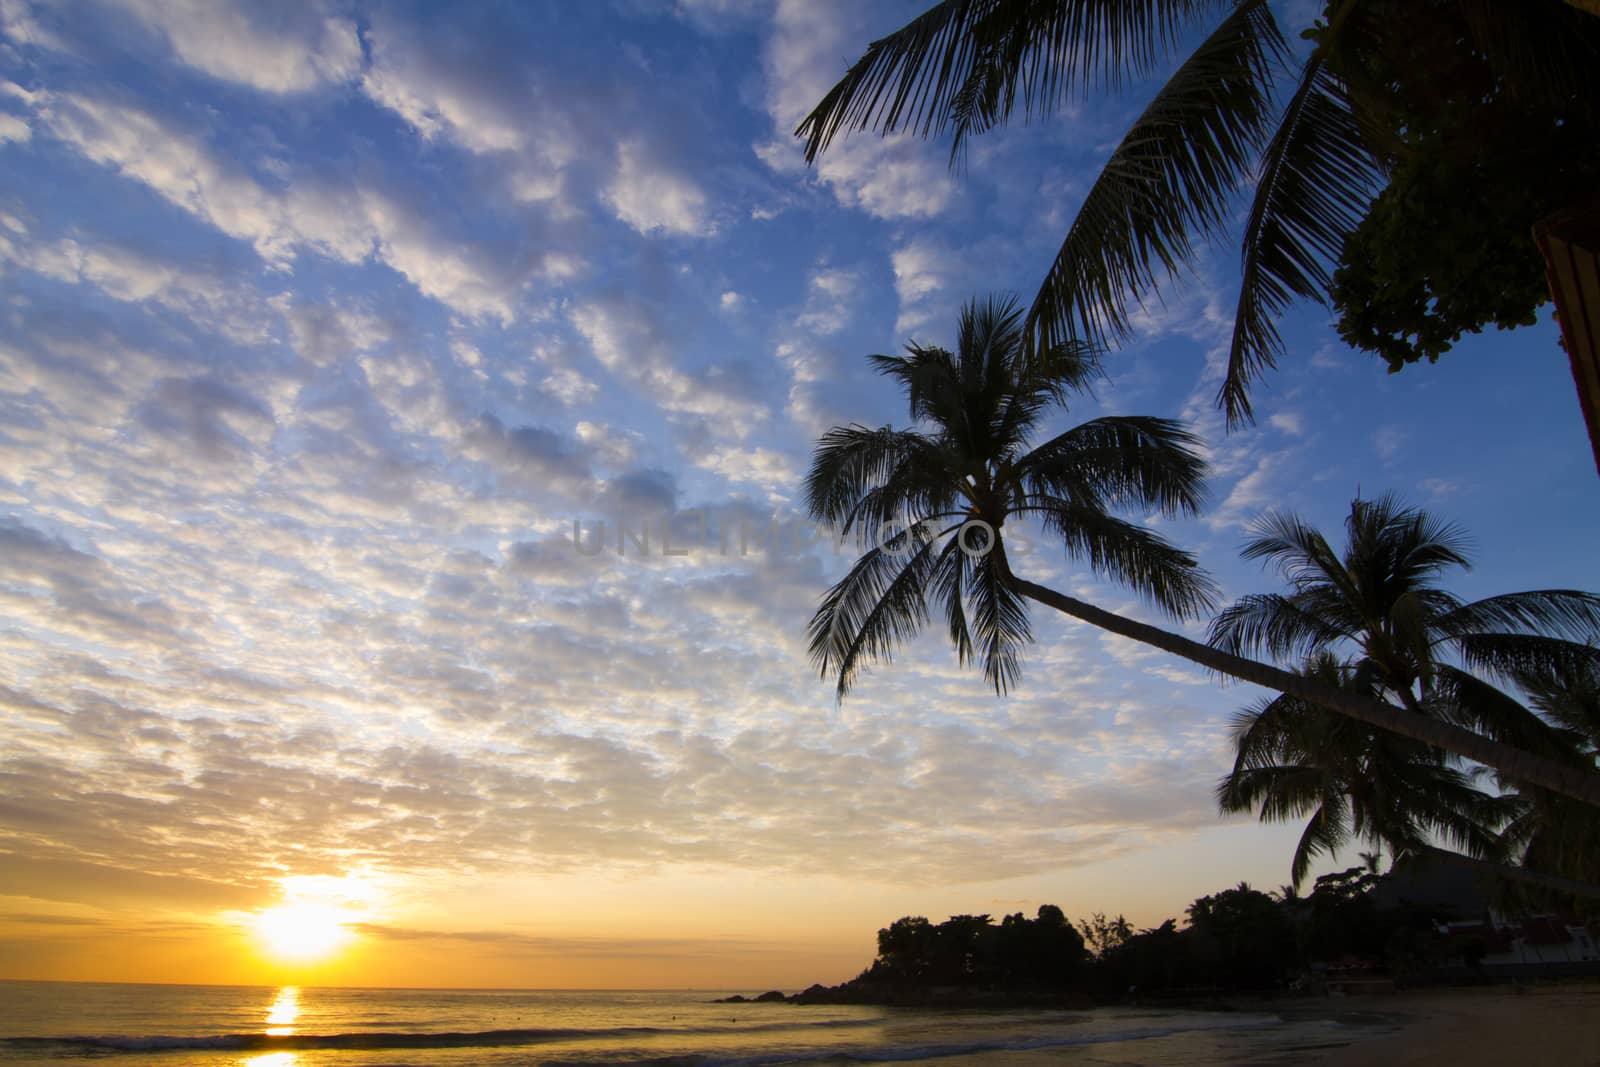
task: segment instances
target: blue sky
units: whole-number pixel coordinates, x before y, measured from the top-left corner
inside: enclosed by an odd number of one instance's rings
[[[1226,716],[1254,694],[1097,631],[1040,616],[1022,690],[1000,701],[931,633],[839,707],[804,658],[804,622],[843,559],[790,542],[737,551],[738,530],[791,521],[811,442],[831,424],[903,421],[898,399],[860,358],[916,339],[947,341],[961,301],[994,290],[1031,295],[1089,182],[1149,87],[979,138],[955,174],[940,143],[853,137],[807,168],[789,131],[863,45],[916,10],[905,4],[690,2],[518,5],[0,1],[0,599],[0,758],[4,763],[0,968],[19,975],[79,974],[105,931],[152,920],[199,925],[340,878],[384,887],[360,898],[373,938],[462,944],[490,929],[535,985],[558,934],[645,958],[720,960],[729,978],[840,979],[866,959],[872,929],[900,914],[1016,910],[1047,901],[1154,923],[1221,884],[1286,882],[1293,833],[1217,818],[1210,789],[1227,764]],[[1283,324],[1289,356],[1256,392],[1257,425],[1228,435],[1212,403],[1235,296],[1237,250],[1222,245],[1147,308],[1102,385],[1060,421],[1116,412],[1185,417],[1207,439],[1215,469],[1206,513],[1163,530],[1199,555],[1230,597],[1274,584],[1236,554],[1247,523],[1269,507],[1291,507],[1332,532],[1354,494],[1393,491],[1468,528],[1479,565],[1455,585],[1466,597],[1539,586],[1594,587],[1595,473],[1554,327],[1468,339],[1439,363],[1395,374],[1340,345],[1320,308],[1296,308]],[[686,555],[575,552],[572,523],[673,514],[709,536]],[[1146,608],[1040,545],[1023,559],[1028,575],[1146,618]],[[663,930],[744,951],[651,947]],[[781,944],[768,935],[778,915],[799,931]]]

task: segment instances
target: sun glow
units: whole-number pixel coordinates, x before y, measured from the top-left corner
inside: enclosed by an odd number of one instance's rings
[[[274,956],[289,962],[309,962],[327,957],[345,945],[354,936],[347,925],[355,916],[331,905],[302,901],[282,904],[261,912],[253,920],[254,933],[266,950]]]
[[[359,924],[377,919],[386,892],[379,878],[364,870],[338,876],[325,875],[291,876],[280,879],[281,901],[256,912],[225,912],[225,920],[247,931],[263,954],[283,964],[302,965],[320,963],[359,938]],[[285,986],[285,1009],[292,1012],[298,990]]]

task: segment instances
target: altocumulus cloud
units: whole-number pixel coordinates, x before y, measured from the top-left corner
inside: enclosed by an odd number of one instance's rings
[[[953,262],[954,233],[915,238],[907,221],[936,225],[960,200],[939,146],[861,140],[803,176],[786,133],[864,27],[850,5],[780,4],[770,12],[484,8],[455,18],[382,6],[7,0],[0,108],[0,256],[8,294],[0,340],[0,678],[0,846],[26,895],[94,903],[170,892],[200,908],[257,900],[283,873],[516,871],[691,866],[844,874],[896,882],[1004,877],[1086,863],[1207,824],[1225,697],[1199,707],[1188,679],[1124,672],[1094,636],[1044,620],[1030,687],[999,703],[935,641],[913,647],[841,711],[806,662],[804,621],[841,564],[827,543],[674,554],[575,551],[573,521],[705,513],[711,544],[734,523],[792,522],[809,444],[823,425],[899,419],[899,404],[857,357],[895,345],[891,326],[933,330],[955,283],[978,269]],[[1259,497],[1272,465],[1243,468],[1222,525]],[[979,158],[969,181],[996,182]]]

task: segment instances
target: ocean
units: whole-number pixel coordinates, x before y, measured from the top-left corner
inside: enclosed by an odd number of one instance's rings
[[[1216,1013],[1143,1009],[938,1011],[868,1007],[712,1003],[716,991],[551,991],[229,987],[0,981],[0,1064],[60,1064],[84,1061],[131,1067],[387,1067],[394,1065],[489,1065],[493,1067],[553,1067],[620,1064],[704,1067],[935,1061],[947,1064],[1012,1061],[1149,1065],[1288,1064],[1311,1050],[1341,1045],[1394,1027],[1379,1016],[1284,1018],[1272,1013]]]

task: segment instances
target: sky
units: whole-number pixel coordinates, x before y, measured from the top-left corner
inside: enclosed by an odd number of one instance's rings
[[[0,978],[558,987],[792,988],[846,979],[871,960],[874,932],[900,915],[1032,911],[1043,902],[1154,925],[1206,891],[1286,883],[1295,828],[1218,817],[1211,791],[1229,764],[1228,716],[1260,693],[1079,624],[1038,613],[1021,688],[997,699],[934,632],[867,676],[841,706],[805,657],[804,624],[849,557],[799,520],[809,448],[830,425],[905,423],[901,400],[862,358],[916,340],[948,344],[962,301],[995,291],[1031,296],[1086,189],[1151,84],[977,138],[957,172],[943,143],[855,136],[808,168],[790,131],[866,42],[902,24],[915,6],[838,0],[617,0],[597,4],[243,3],[238,0],[0,0]],[[1249,523],[1269,508],[1292,508],[1333,534],[1352,497],[1391,491],[1468,529],[1478,565],[1451,584],[1464,597],[1546,586],[1595,588],[1596,476],[1554,326],[1467,339],[1438,363],[1388,375],[1378,359],[1345,349],[1316,306],[1286,316],[1284,365],[1256,390],[1257,424],[1228,434],[1213,403],[1236,295],[1238,249],[1222,243],[1145,308],[1103,382],[1051,425],[1116,413],[1184,417],[1205,440],[1214,471],[1204,514],[1158,527],[1197,554],[1229,599],[1279,582],[1237,556]],[[1024,575],[1153,622],[1152,610],[1037,540],[1014,564]],[[321,958],[292,958],[261,917],[330,916],[342,943]]]

